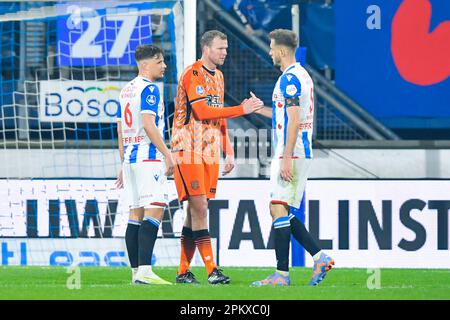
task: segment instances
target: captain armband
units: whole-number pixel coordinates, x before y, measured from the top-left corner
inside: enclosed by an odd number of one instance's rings
[[[300,106],[300,97],[294,97],[290,98],[285,98],[285,103],[286,107]]]

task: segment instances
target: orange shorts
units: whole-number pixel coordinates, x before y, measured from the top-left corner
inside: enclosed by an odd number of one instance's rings
[[[174,180],[176,185],[179,201],[185,201],[191,196],[205,195],[209,199],[215,198],[216,190],[219,174],[219,162],[212,162],[204,161],[201,156],[195,155],[197,158],[193,161],[194,154],[181,151],[173,154],[176,165],[174,173]]]

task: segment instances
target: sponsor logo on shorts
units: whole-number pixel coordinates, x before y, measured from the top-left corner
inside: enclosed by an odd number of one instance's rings
[[[197,180],[195,180],[191,182],[191,186],[193,190],[197,190],[199,187],[199,181]]]

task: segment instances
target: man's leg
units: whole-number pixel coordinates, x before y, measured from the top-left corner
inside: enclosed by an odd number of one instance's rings
[[[214,256],[211,243],[211,238],[208,229],[208,220],[207,216],[208,210],[208,204],[206,195],[200,195],[198,196],[190,196],[189,201],[191,210],[192,224],[192,228],[196,246],[198,249],[204,263],[208,276],[208,282],[211,284],[227,284],[230,282],[230,278],[224,275],[217,267],[214,260]]]
[[[292,187],[286,182],[281,180],[280,173],[280,159],[276,158],[272,159],[271,168],[271,174],[270,178],[271,192],[270,213],[272,217],[272,230],[274,234],[275,250],[277,262],[277,271],[263,280],[253,282],[252,285],[256,286],[271,285],[281,285],[283,286],[290,285],[289,268],[289,251],[291,230],[288,212],[289,205],[288,200],[292,191]]]
[[[307,252],[313,257],[319,254],[321,250],[316,240],[314,239],[306,228],[303,222],[299,219],[292,213],[289,214],[291,230],[292,235]],[[299,210],[292,207],[291,211],[294,210]]]
[[[320,247],[305,227],[303,223],[292,214],[290,216],[291,230],[294,237],[311,255],[314,261],[313,275],[309,284],[312,285],[316,285],[320,283],[334,264],[334,260],[320,250]],[[298,158],[293,160],[294,170],[295,174],[298,178],[297,188],[290,199],[290,203],[294,208],[298,208],[301,204],[302,199],[304,195],[311,159]]]
[[[130,212],[129,219],[125,235],[125,239],[127,250],[128,256],[132,270],[132,279],[133,283],[139,265],[138,254],[139,250],[138,239],[138,235],[141,223],[144,215],[144,211],[141,207],[137,209],[131,209]]]
[[[138,272],[136,276],[136,282],[143,284],[171,284],[171,283],[160,278],[152,270],[151,261],[152,259],[154,246],[156,241],[159,228],[164,212],[164,208],[153,208],[145,209],[143,221],[139,229],[138,240],[139,238],[139,265]]]
[[[182,202],[189,199],[190,195],[204,192],[203,179],[203,165],[194,161],[195,154],[188,152],[179,152],[174,154],[177,164],[174,174],[174,180],[176,185],[179,201]],[[192,220],[191,207],[188,201],[186,217],[185,220],[180,241],[181,245],[180,263],[176,279],[176,283],[198,283],[194,276],[189,270],[191,261],[195,253],[196,246],[192,228]]]
[[[288,215],[288,207],[282,204],[270,204],[270,210],[272,217],[273,222],[272,226],[274,234],[275,246],[275,250],[277,262],[277,272],[282,272],[284,275],[288,275],[289,271],[289,256],[290,240],[291,232],[290,223]]]
[[[138,241],[138,236],[139,230],[144,214],[143,208],[140,208],[139,201],[139,196],[137,182],[135,173],[131,164],[123,164],[122,171],[123,175],[124,191],[127,200],[126,201],[130,207],[130,214],[125,236],[125,240],[129,259],[132,270],[132,283],[134,283],[139,264],[138,257],[138,252],[139,248]]]
[[[252,285],[256,286],[271,285],[284,285],[282,286],[290,285],[289,266],[289,251],[291,231],[290,226],[289,216],[287,215],[288,211],[288,206],[285,204],[275,203],[270,203],[270,211],[272,218],[272,229],[274,233],[275,250],[277,262],[277,267],[276,272],[272,274],[265,279],[253,282]]]
[[[211,273],[216,266],[214,261],[210,237],[208,229],[208,222],[207,215],[208,211],[207,204],[207,199],[205,195],[200,195],[196,196],[191,196],[189,199],[189,204],[192,220],[192,226],[193,236],[195,244],[199,251],[205,264],[208,275]]]

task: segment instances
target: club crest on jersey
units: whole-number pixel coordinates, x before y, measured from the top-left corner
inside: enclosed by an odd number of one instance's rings
[[[156,96],[154,95],[148,95],[146,99],[146,102],[151,105],[154,105],[156,102]]]
[[[203,86],[200,85],[196,87],[196,90],[197,94],[202,95],[204,95],[205,91],[203,87]]]
[[[195,180],[191,182],[191,186],[193,190],[197,190],[199,187],[199,181],[197,180]]]
[[[292,96],[293,95],[296,93],[297,93],[297,89],[295,85],[288,85],[286,88],[286,93]]]

